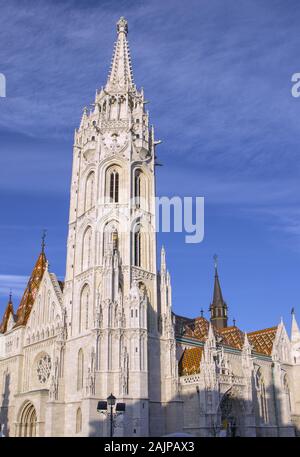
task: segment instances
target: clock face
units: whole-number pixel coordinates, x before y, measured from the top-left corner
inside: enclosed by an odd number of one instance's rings
[[[46,382],[49,378],[51,370],[51,360],[50,356],[46,354],[40,358],[37,364],[37,376],[40,383],[45,384]]]

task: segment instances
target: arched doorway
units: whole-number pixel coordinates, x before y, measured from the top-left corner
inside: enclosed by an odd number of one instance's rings
[[[224,394],[221,400],[219,407],[219,411],[221,422],[221,435],[231,437],[239,436],[243,436],[244,416],[244,412],[243,401],[240,396],[238,391],[233,387]]]
[[[36,410],[34,406],[31,402],[29,402],[24,405],[20,415],[19,428],[19,436],[24,437],[35,437],[36,435],[36,429],[37,417]]]

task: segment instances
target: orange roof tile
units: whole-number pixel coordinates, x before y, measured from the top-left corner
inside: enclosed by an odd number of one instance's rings
[[[219,328],[218,330],[223,338],[223,343],[231,347],[236,348],[241,350],[243,346],[244,342],[244,333],[239,329],[235,326],[233,326],[229,327]]]
[[[277,330],[277,326],[252,332],[247,334],[249,342],[253,347],[254,351],[263,354],[271,356],[272,352],[273,346]]]
[[[195,374],[200,372],[200,364],[202,357],[203,352],[203,348],[201,347],[197,347],[193,348],[186,348],[183,353],[179,362],[179,375],[182,376],[188,375]]]
[[[35,265],[20,303],[16,314],[17,316],[17,321],[15,326],[25,325],[29,317],[32,307],[46,268],[47,261],[44,252],[41,252]]]
[[[208,333],[209,325],[209,321],[203,317],[199,317],[194,319],[186,318],[176,315],[176,336],[194,338],[205,343]],[[249,343],[253,346],[253,351],[266,355],[271,355],[274,341],[277,329],[277,327],[273,327],[249,333],[248,334]],[[245,335],[238,327],[234,326],[219,328],[213,327],[216,338],[219,337],[219,343],[233,348],[241,350],[243,347]]]

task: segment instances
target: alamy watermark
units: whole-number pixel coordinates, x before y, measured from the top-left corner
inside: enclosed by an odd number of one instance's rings
[[[105,231],[105,223],[102,221],[115,221],[114,229],[119,233],[134,233],[138,231],[148,235],[154,232],[173,233],[185,233],[185,242],[189,244],[202,242],[204,238],[204,197],[181,197],[177,196],[169,197],[164,196],[150,198],[136,197],[131,199],[129,203],[116,202],[107,197],[100,199],[97,220],[97,229],[101,232]]]
[[[300,97],[300,73],[294,73],[292,76],[291,80],[294,84],[295,83],[292,87],[291,92],[293,97],[296,98]]]
[[[6,78],[4,74],[2,73],[0,73],[0,97],[4,98],[5,96],[6,98]]]

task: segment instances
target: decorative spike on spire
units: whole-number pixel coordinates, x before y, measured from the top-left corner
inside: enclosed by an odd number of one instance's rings
[[[117,23],[117,40],[115,44],[113,54],[111,67],[106,87],[107,91],[117,89],[126,90],[134,85],[133,81],[131,61],[128,40],[127,42],[128,24],[124,17],[121,17]]]
[[[298,324],[296,320],[295,313],[294,311],[292,314],[291,337],[292,344],[294,342],[299,342],[300,340],[300,332]]]
[[[45,241],[47,232],[48,231],[44,229],[42,233],[41,251],[43,254],[45,251]]]
[[[166,255],[164,246],[162,246],[161,251],[161,271],[162,273],[165,272],[166,268]]]

